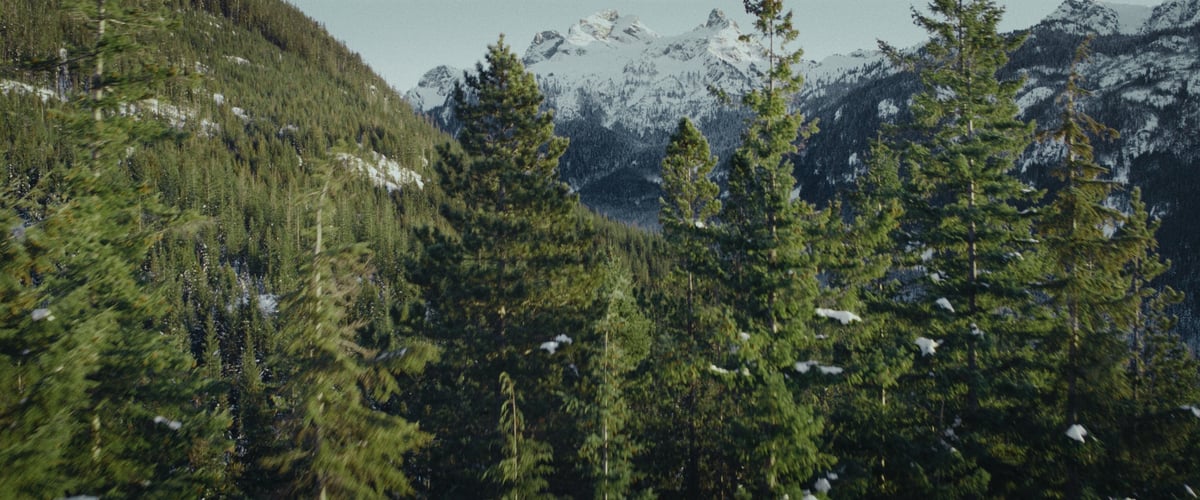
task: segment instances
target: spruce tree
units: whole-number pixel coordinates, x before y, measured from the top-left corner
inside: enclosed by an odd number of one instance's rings
[[[604,280],[596,293],[596,319],[585,336],[579,339],[581,355],[576,363],[581,380],[567,400],[567,408],[580,422],[582,441],[578,454],[586,478],[591,481],[594,499],[624,498],[633,496],[636,475],[633,458],[641,445],[631,432],[634,418],[628,395],[631,373],[650,352],[650,322],[641,312],[633,295],[631,279],[616,258],[610,257],[603,270]]]
[[[279,379],[272,395],[279,405],[277,430],[286,443],[280,453],[264,461],[278,470],[288,485],[282,493],[292,496],[379,498],[413,494],[413,488],[401,468],[407,454],[428,443],[431,437],[412,423],[378,409],[399,389],[392,371],[419,371],[432,353],[417,346],[384,352],[364,347],[357,335],[362,320],[351,315],[351,307],[364,281],[371,279],[370,251],[361,244],[329,249],[324,241],[328,216],[332,219],[330,197],[333,172],[329,170],[313,204],[315,216],[312,254],[299,273],[305,279],[286,300],[282,309],[281,350],[270,360]]]
[[[446,355],[428,383],[432,386],[427,395],[436,399],[422,420],[440,423],[447,432],[464,437],[432,450],[432,496],[455,495],[454,491],[487,492],[498,486],[477,473],[498,463],[504,435],[494,432],[502,397],[494,383],[502,371],[526,394],[527,431],[541,440],[566,447],[573,429],[569,420],[556,421],[565,366],[555,362],[553,351],[538,348],[561,335],[575,336],[587,327],[586,313],[594,278],[583,271],[583,264],[595,255],[589,249],[591,228],[580,215],[578,200],[558,178],[558,161],[568,141],[554,135],[552,113],[541,111],[543,99],[533,78],[502,38],[488,52],[485,61],[454,90],[454,110],[463,127],[458,136],[461,152],[448,146],[439,149],[439,169],[444,190],[455,197],[442,211],[456,231],[431,236],[427,264],[419,272],[425,276],[433,337],[446,345]],[[571,468],[556,469],[559,474],[575,474]]]
[[[665,469],[659,475],[676,479],[673,470],[683,469],[683,475],[674,482],[654,485],[661,491],[678,491],[691,498],[727,496],[733,492],[735,474],[732,441],[722,423],[737,411],[724,384],[707,373],[712,364],[726,365],[728,339],[733,338],[730,322],[716,300],[717,270],[714,254],[717,242],[721,204],[718,185],[711,178],[718,160],[711,154],[708,141],[689,119],[682,118],[670,139],[662,165],[663,191],[659,219],[667,249],[677,264],[665,281],[658,319],[660,326],[652,357],[660,361],[648,388],[663,417],[647,424],[647,433],[664,436],[655,440],[659,445],[646,449],[647,466]],[[680,421],[686,427],[686,438],[678,439]]]
[[[169,308],[162,283],[148,272],[151,250],[165,234],[178,229],[181,219],[133,176],[149,145],[171,136],[163,126],[131,115],[127,110],[160,89],[177,72],[136,42],[140,32],[161,25],[161,11],[144,10],[125,2],[100,1],[72,3],[90,43],[71,49],[71,59],[91,68],[88,93],[62,88],[68,101],[55,110],[69,155],[37,179],[6,180],[0,210],[7,228],[0,252],[5,254],[1,299],[6,306],[0,320],[0,377],[11,390],[0,406],[0,464],[5,470],[0,487],[18,496],[69,495],[79,493],[119,496],[200,496],[226,493],[221,457],[229,445],[222,433],[229,422],[224,412],[206,404],[212,382],[190,369],[187,343],[163,322]]]
[[[1157,253],[1157,221],[1151,218],[1139,190],[1135,188],[1131,194],[1129,213],[1113,238],[1130,250],[1121,269],[1120,283],[1125,289],[1120,305],[1126,314],[1115,318],[1128,344],[1127,356],[1122,360],[1128,385],[1122,413],[1105,445],[1105,461],[1096,468],[1096,476],[1088,478],[1094,489],[1147,498],[1154,497],[1182,496],[1200,480],[1197,453],[1200,448],[1200,375],[1200,364],[1174,331],[1176,320],[1168,308],[1182,301],[1182,294],[1169,288],[1157,289],[1151,283],[1168,270],[1171,263],[1162,261]]]
[[[1095,437],[1110,435],[1118,410],[1112,404],[1126,397],[1128,387],[1122,372],[1126,350],[1122,333],[1114,324],[1113,319],[1129,316],[1119,308],[1125,289],[1120,275],[1130,245],[1121,245],[1105,232],[1121,225],[1125,219],[1120,212],[1106,205],[1114,190],[1114,183],[1107,178],[1108,170],[1096,163],[1090,137],[1115,138],[1118,132],[1098,123],[1080,109],[1080,100],[1089,94],[1081,86],[1077,67],[1088,57],[1087,41],[1078,50],[1060,102],[1063,108],[1062,124],[1045,136],[1064,147],[1066,154],[1064,162],[1052,173],[1062,182],[1037,229],[1053,274],[1046,289],[1055,310],[1055,325],[1044,347],[1060,380],[1052,399],[1056,414],[1046,417],[1064,432],[1076,425],[1084,426]],[[1087,477],[1097,478],[1095,443],[1078,443],[1054,435],[1055,439],[1043,445],[1052,452],[1044,474],[1038,474],[1037,487],[1046,491],[1061,486],[1066,497],[1101,494]]]
[[[930,372],[932,377],[910,377],[904,390],[915,396],[908,404],[913,424],[932,431],[909,430],[915,441],[888,462],[902,469],[889,476],[912,481],[910,492],[930,487],[928,494],[950,496],[1009,494],[1029,477],[1022,468],[1028,450],[1027,436],[1062,432],[1033,425],[1027,402],[1039,392],[1046,371],[1036,363],[1037,353],[1033,346],[1045,335],[1044,312],[1032,292],[1041,273],[1031,226],[1036,193],[1011,173],[1017,158],[1031,142],[1033,125],[1018,120],[1015,94],[1022,82],[998,80],[997,73],[1024,38],[1005,38],[996,29],[1004,11],[990,0],[934,0],[929,6],[929,14],[914,12],[915,21],[933,37],[923,48],[922,90],[913,100],[914,130],[921,138],[904,151],[906,204],[901,246],[913,250],[921,284],[914,286],[908,313],[914,328],[909,335],[917,373]]]
[[[765,42],[769,64],[762,87],[744,96],[743,103],[754,115],[731,162],[728,197],[721,207],[722,237],[720,251],[724,268],[724,297],[745,340],[729,337],[728,342],[740,341],[737,356],[741,365],[726,377],[736,388],[747,412],[739,417],[732,432],[740,436],[739,451],[745,471],[741,480],[744,492],[758,496],[801,495],[803,482],[832,460],[817,449],[823,422],[804,399],[802,383],[787,375],[799,361],[806,360],[814,338],[808,323],[817,295],[814,264],[806,252],[805,225],[812,208],[790,196],[795,185],[790,156],[797,150],[795,142],[815,131],[800,114],[790,111],[791,100],[803,79],[791,71],[801,56],[801,51],[787,52],[786,45],[797,37],[790,11],[784,11],[781,0],[746,1],[746,11],[756,17],[755,27]]]
[[[901,377],[910,375],[912,365],[911,342],[892,301],[899,291],[895,269],[899,267],[892,242],[898,231],[903,210],[898,151],[881,139],[872,143],[866,171],[857,179],[853,190],[831,206],[814,236],[823,284],[818,301],[818,318],[814,329],[819,335],[822,358],[845,371],[822,399],[829,414],[831,445],[838,455],[838,495],[899,495],[887,478],[887,459],[890,449],[902,446],[906,438],[894,431],[906,417],[904,406],[895,404]]]

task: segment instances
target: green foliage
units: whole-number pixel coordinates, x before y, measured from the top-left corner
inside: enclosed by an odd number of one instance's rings
[[[814,261],[806,254],[806,220],[813,210],[805,203],[791,198],[795,182],[788,157],[796,151],[795,141],[816,131],[812,124],[805,125],[803,115],[789,111],[789,104],[802,79],[790,69],[801,52],[787,52],[784,45],[798,36],[791,25],[791,12],[784,12],[780,1],[746,2],[747,12],[757,16],[756,26],[763,37],[770,40],[768,56],[771,66],[764,88],[750,92],[742,103],[754,113],[732,162],[729,178],[729,195],[721,210],[722,232],[720,250],[726,299],[739,329],[750,337],[738,347],[737,357],[748,375],[732,383],[750,410],[735,423],[734,430],[740,437],[739,452],[747,470],[746,491],[759,495],[799,495],[801,483],[832,461],[816,449],[823,422],[801,398],[801,387],[784,375],[799,361],[806,359],[813,339],[808,321],[817,293]]]
[[[1120,227],[1125,221],[1122,213],[1105,205],[1114,192],[1114,184],[1106,178],[1108,171],[1095,162],[1090,137],[1116,137],[1116,131],[1102,125],[1078,109],[1077,100],[1087,95],[1074,68],[1087,58],[1087,41],[1079,49],[1064,93],[1060,99],[1063,108],[1062,125],[1048,136],[1066,149],[1065,162],[1053,173],[1064,183],[1048,207],[1039,229],[1053,275],[1047,290],[1056,311],[1056,324],[1046,346],[1059,366],[1055,371],[1062,379],[1054,390],[1065,393],[1050,419],[1063,429],[1086,423],[1089,433],[1100,436],[1110,433],[1119,408],[1113,405],[1127,397],[1128,385],[1122,372],[1128,350],[1119,324],[1131,316],[1121,305],[1127,287],[1120,276],[1124,262],[1130,258],[1132,245],[1123,245],[1106,233],[1106,229]],[[1038,481],[1043,489],[1064,479],[1063,494],[1069,497],[1100,494],[1095,488],[1099,454],[1089,449],[1095,446],[1061,441],[1051,449],[1046,476]],[[1065,468],[1065,474],[1056,468],[1054,463]]]
[[[711,155],[708,142],[688,118],[683,118],[671,138],[662,165],[663,189],[665,196],[660,202],[662,206],[659,219],[663,227],[664,236],[672,242],[685,238],[691,228],[703,229],[712,224],[721,209],[721,202],[717,199],[719,188],[710,178],[718,160]]]
[[[15,381],[16,392],[3,406],[5,490],[27,494],[87,492],[121,495],[204,495],[226,491],[219,457],[228,445],[221,433],[227,416],[200,397],[213,394],[211,381],[189,370],[183,339],[164,334],[163,312],[170,306],[164,287],[143,270],[152,248],[166,232],[178,230],[181,220],[145,185],[128,176],[145,146],[167,136],[163,127],[121,114],[121,98],[149,96],[170,74],[147,62],[154,60],[124,40],[130,35],[117,27],[139,20],[117,5],[97,1],[99,9],[84,21],[94,34],[94,44],[78,49],[94,66],[90,95],[75,95],[56,110],[66,155],[22,181],[4,185],[4,219],[11,229],[5,241],[5,274],[4,381]],[[139,70],[115,75],[105,71],[105,64],[133,59]]]
[[[720,379],[710,376],[709,367],[715,365],[725,366],[729,360],[725,347],[734,334],[732,322],[715,298],[718,292],[716,249],[718,232],[717,217],[721,208],[717,184],[709,179],[716,162],[703,135],[686,118],[681,120],[669,144],[663,164],[663,197],[660,215],[664,239],[677,265],[671,274],[663,278],[664,286],[655,305],[658,327],[650,358],[657,360],[655,369],[645,371],[644,396],[651,404],[652,412],[663,418],[642,424],[641,435],[652,436],[656,445],[646,450],[641,469],[654,472],[653,476],[672,480],[653,484],[653,489],[665,493],[673,491],[688,497],[715,497],[731,495],[736,486],[738,473],[733,442],[725,423],[739,411],[730,398],[731,392]],[[686,429],[686,439],[679,439],[680,424]],[[684,475],[677,477],[674,472],[681,469]]]
[[[898,232],[903,212],[899,166],[900,154],[887,143],[881,140],[873,142],[866,173],[860,177],[845,203],[834,202],[815,234],[815,253],[819,258],[823,286],[817,306],[830,311],[843,311],[856,314],[848,319],[824,318],[818,320],[814,328],[828,346],[821,351],[831,365],[846,368],[840,384],[830,387],[822,396],[820,409],[829,413],[830,448],[837,450],[839,474],[839,493],[863,495],[899,495],[884,479],[889,474],[887,460],[891,450],[907,444],[893,432],[913,417],[895,402],[902,377],[911,373],[913,361],[906,325],[901,322],[902,313],[893,302],[900,285],[893,270],[901,267],[892,243]]]
[[[526,420],[518,406],[520,400],[513,381],[506,372],[501,372],[499,378],[500,390],[503,400],[500,410],[500,419],[497,429],[504,437],[504,457],[494,469],[490,469],[487,474],[499,482],[503,491],[501,498],[508,499],[537,498],[549,498],[545,491],[549,485],[545,478],[551,471],[552,450],[549,445],[525,436],[526,428]]]
[[[405,455],[430,442],[430,436],[418,430],[418,425],[377,409],[392,393],[400,391],[389,369],[420,370],[431,355],[416,348],[382,352],[358,343],[358,320],[349,313],[363,282],[371,278],[370,252],[362,245],[326,250],[323,239],[327,213],[332,218],[330,197],[340,194],[331,190],[332,173],[328,173],[315,204],[315,237],[312,259],[299,273],[308,279],[288,297],[281,312],[284,319],[280,329],[282,347],[276,358],[268,360],[280,378],[273,395],[283,422],[277,424],[282,435],[290,437],[283,453],[267,461],[280,470],[287,479],[286,494],[294,496],[381,498],[414,493],[401,468]]]
[[[929,6],[932,15],[914,13],[915,19],[933,38],[923,49],[931,61],[920,73],[925,90],[913,98],[914,126],[922,138],[903,151],[906,199],[903,237],[897,244],[914,252],[912,262],[923,270],[914,300],[921,306],[907,308],[913,323],[908,342],[924,337],[942,345],[933,357],[916,352],[915,373],[933,372],[931,377],[912,377],[902,390],[917,395],[906,402],[912,412],[927,412],[929,428],[954,431],[957,439],[943,445],[938,435],[919,428],[906,429],[922,446],[941,450],[946,460],[957,462],[961,452],[964,468],[930,468],[929,484],[955,484],[942,492],[956,495],[1011,494],[1028,475],[1023,469],[1029,436],[1046,436],[1055,433],[1025,402],[1044,391],[1044,371],[1034,347],[1045,335],[1045,313],[1033,291],[1042,274],[1031,225],[1036,192],[1010,174],[1017,156],[1031,143],[1033,125],[1018,121],[1014,95],[1022,82],[998,80],[997,73],[1022,38],[1006,39],[996,30],[1003,11],[989,0],[937,0]],[[912,459],[901,455],[887,461],[902,464]]]
[[[936,0],[916,21],[933,36],[918,60],[926,90],[913,99],[915,124],[875,143],[856,189],[820,212],[794,197],[793,154],[815,128],[791,108],[800,85],[791,14],[779,0],[745,1],[770,60],[762,86],[742,101],[753,117],[730,165],[727,197],[721,199],[707,140],[686,118],[679,122],[663,163],[662,234],[644,233],[588,214],[558,176],[564,149],[534,80],[502,38],[454,95],[462,135],[450,144],[354,55],[296,9],[277,0],[120,0],[44,2],[0,0],[0,78],[19,81],[0,97],[0,385],[0,489],[21,498],[93,494],[118,497],[629,497],[934,497],[1171,497],[1200,482],[1200,379],[1196,361],[1173,333],[1178,292],[1153,286],[1170,265],[1157,257],[1156,222],[1135,190],[1126,214],[1106,207],[1120,197],[1089,145],[1105,129],[1082,113],[1085,94],[1076,75],[1068,80],[1062,125],[1047,134],[1068,152],[1047,205],[1011,175],[1012,163],[1031,141],[1033,126],[1016,120],[1015,83],[995,76],[1020,39],[997,35],[1001,9],[985,0]],[[385,188],[362,174],[371,167],[408,170]],[[1063,435],[1069,423],[1088,426],[1082,444]],[[927,356],[913,343],[919,335],[941,343]]]
[[[571,336],[588,328],[587,309],[597,277],[583,268],[591,261],[593,232],[589,219],[580,215],[578,201],[557,177],[558,159],[566,148],[566,140],[553,135],[552,115],[541,110],[542,97],[533,78],[501,39],[454,94],[455,110],[464,126],[459,138],[462,151],[441,147],[438,166],[445,189],[461,197],[442,209],[456,231],[429,234],[428,260],[421,271],[432,319],[428,327],[438,341],[446,343],[446,355],[428,382],[426,396],[441,401],[459,401],[461,406],[430,408],[437,413],[428,415],[447,433],[471,435],[435,451],[430,459],[432,496],[455,495],[454,491],[493,492],[477,471],[498,461],[499,441],[506,437],[493,432],[497,406],[492,381],[503,371],[528,394],[529,433],[557,446],[567,446],[573,425],[558,421],[556,394],[562,393],[565,366],[554,361],[555,349],[539,350],[539,346],[561,335]],[[555,474],[574,474],[573,468],[555,468]]]
[[[584,363],[579,366],[581,381],[567,402],[567,409],[579,419],[583,442],[578,453],[587,478],[594,483],[594,498],[623,498],[631,496],[635,477],[633,459],[640,446],[629,434],[630,422],[634,417],[626,396],[630,373],[650,352],[650,322],[642,313],[632,294],[631,279],[617,262],[611,260],[604,269],[605,279],[596,293],[597,319],[585,337],[579,339]]]

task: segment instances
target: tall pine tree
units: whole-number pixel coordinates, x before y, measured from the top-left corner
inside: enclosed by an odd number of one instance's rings
[[[740,481],[746,493],[758,496],[801,495],[802,483],[832,461],[817,449],[823,422],[805,400],[803,384],[789,375],[796,363],[807,359],[814,338],[807,321],[811,316],[817,292],[815,270],[804,241],[805,225],[812,208],[791,196],[795,184],[790,157],[797,149],[795,143],[816,130],[789,107],[803,80],[791,70],[801,57],[801,51],[788,52],[786,46],[799,35],[793,26],[791,11],[785,11],[781,0],[746,1],[746,11],[756,17],[755,26],[764,43],[769,64],[762,87],[744,96],[743,103],[754,115],[732,160],[727,198],[721,207],[722,237],[720,251],[724,268],[724,298],[731,307],[742,338],[730,337],[728,342],[739,342],[738,357],[740,365],[726,378],[736,387],[746,408],[731,430],[739,436],[740,459],[745,468]]]
[[[1061,382],[1045,405],[1058,414],[1046,416],[1065,432],[1078,424],[1095,436],[1111,435],[1118,410],[1113,404],[1125,398],[1128,387],[1122,372],[1126,350],[1122,333],[1113,320],[1129,316],[1119,308],[1126,288],[1120,276],[1130,245],[1121,245],[1106,232],[1124,223],[1123,214],[1105,204],[1114,191],[1114,182],[1107,178],[1108,170],[1096,163],[1090,137],[1115,138],[1118,132],[1098,123],[1080,109],[1080,101],[1089,94],[1081,85],[1077,67],[1088,57],[1087,41],[1079,47],[1060,102],[1063,108],[1061,125],[1045,137],[1064,147],[1066,158],[1053,173],[1062,183],[1039,225],[1038,231],[1052,275],[1046,288],[1055,310],[1055,326],[1044,347]],[[1042,490],[1062,488],[1062,494],[1070,498],[1105,493],[1094,489],[1098,463],[1095,443],[1078,443],[1061,436],[1043,446],[1053,451],[1038,481]]]
[[[418,425],[378,409],[399,389],[392,371],[419,371],[432,353],[421,346],[411,346],[395,351],[381,352],[362,346],[357,331],[362,321],[352,316],[350,309],[364,282],[371,279],[370,252],[363,244],[331,249],[326,247],[327,218],[332,218],[331,189],[334,173],[327,165],[323,184],[312,205],[315,214],[313,248],[310,260],[300,269],[304,282],[284,301],[281,349],[271,360],[279,379],[273,396],[278,404],[277,428],[286,443],[280,453],[264,461],[278,469],[287,482],[284,493],[290,496],[378,498],[412,494],[413,489],[402,469],[406,455],[431,441],[429,435],[419,430]]]
[[[0,465],[5,469],[0,488],[19,496],[54,496],[78,493],[119,496],[201,496],[226,493],[221,456],[230,444],[223,434],[228,416],[205,401],[212,383],[188,365],[186,339],[165,333],[167,301],[161,281],[146,271],[152,247],[168,232],[178,230],[181,218],[162,204],[148,186],[133,180],[138,163],[145,161],[144,146],[169,137],[168,129],[153,121],[141,119],[128,110],[157,91],[178,73],[137,41],[144,31],[160,28],[167,17],[152,4],[99,0],[70,4],[90,42],[72,49],[69,57],[92,70],[87,93],[61,88],[68,101],[56,110],[71,154],[37,179],[6,179],[0,209],[6,230],[0,251],[5,257],[0,292],[5,311],[0,316],[0,380],[13,389],[0,402]]]
[[[710,364],[724,364],[732,329],[727,315],[716,301],[717,269],[714,254],[719,229],[717,217],[721,209],[718,185],[711,178],[718,160],[711,154],[708,141],[689,119],[682,118],[670,139],[662,165],[663,191],[659,220],[668,250],[678,263],[666,280],[662,295],[659,334],[653,348],[653,358],[660,360],[648,389],[664,418],[646,423],[647,430],[659,444],[647,450],[648,468],[663,469],[659,475],[676,481],[655,485],[660,492],[676,491],[691,498],[728,496],[736,485],[734,444],[723,425],[737,410],[724,383],[708,375]],[[685,439],[677,439],[681,421],[686,430]],[[669,472],[680,469],[684,472],[681,477]]]
[[[552,113],[541,111],[543,100],[535,81],[502,38],[489,48],[485,61],[454,90],[454,110],[463,126],[458,137],[462,151],[441,147],[439,166],[444,190],[458,198],[446,205],[444,213],[458,233],[432,236],[427,265],[419,271],[426,277],[433,337],[445,345],[445,356],[430,380],[427,395],[435,400],[421,420],[440,423],[446,434],[460,437],[442,442],[429,459],[431,496],[499,492],[500,485],[479,474],[499,462],[503,436],[494,431],[502,398],[495,385],[501,372],[506,372],[514,387],[524,390],[527,431],[537,440],[567,445],[572,422],[554,420],[565,367],[553,361],[551,352],[538,347],[562,335],[572,336],[585,329],[593,277],[583,272],[583,263],[589,259],[590,227],[580,215],[578,200],[558,177],[558,160],[567,147],[567,140],[553,135]],[[555,473],[574,474],[573,470],[564,466]]]
[[[1031,143],[1033,126],[1018,120],[1014,95],[1022,82],[998,80],[997,74],[1023,38],[1006,38],[996,31],[1004,11],[991,0],[934,0],[929,6],[929,14],[914,12],[916,23],[930,33],[933,39],[924,46],[921,79],[925,89],[913,98],[914,130],[921,137],[903,152],[906,199],[901,245],[917,255],[920,284],[914,284],[908,315],[914,329],[909,334],[918,373],[929,372],[931,377],[908,377],[905,391],[913,395],[908,410],[912,445],[895,450],[900,455],[887,460],[898,469],[888,476],[911,484],[900,488],[939,496],[1008,495],[1029,477],[1022,468],[1028,448],[1023,444],[1031,433],[1027,401],[1039,392],[1046,373],[1035,364],[1035,343],[1046,334],[1038,299],[1030,291],[1041,277],[1031,227],[1036,192],[1019,181],[1012,172],[1017,157]]]

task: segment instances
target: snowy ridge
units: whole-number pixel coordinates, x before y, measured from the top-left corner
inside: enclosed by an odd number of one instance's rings
[[[680,114],[703,120],[716,107],[708,89],[709,83],[736,96],[753,86],[759,66],[764,64],[761,46],[740,40],[741,30],[718,10],[710,15],[708,22],[685,34],[663,37],[644,26],[636,16],[623,16],[615,11],[605,11],[581,20],[564,35],[557,32],[545,32],[538,35],[528,49],[524,60],[529,70],[536,75],[549,106],[556,109],[556,120],[561,122],[598,114],[602,125],[607,128],[622,128],[640,133],[672,127]]]
[[[710,84],[734,95],[740,95],[753,87],[765,62],[761,45],[740,40],[743,31],[719,10],[713,10],[706,22],[686,34],[663,37],[643,24],[637,17],[607,10],[584,18],[563,33],[548,30],[535,36],[523,58],[526,68],[536,76],[549,107],[556,109],[556,121],[561,123],[599,112],[603,127],[619,127],[640,133],[663,130],[674,126],[679,116],[686,115],[699,120],[711,115],[719,107],[707,88]],[[417,109],[428,112],[443,106],[460,74],[446,67],[438,67],[426,74],[417,86],[406,94],[406,99]]]
[[[1186,28],[1200,24],[1200,0],[1172,0],[1155,7],[1149,19],[1141,29],[1141,33],[1149,33],[1177,28]]]
[[[1104,36],[1120,33],[1121,29],[1120,17],[1116,11],[1107,5],[1093,0],[1067,0],[1055,11],[1040,23],[1040,26],[1073,34],[1083,35],[1092,34]]]
[[[58,96],[53,89],[37,87],[13,80],[0,80],[0,93],[7,94],[14,91],[18,93],[27,94],[33,94],[39,96],[43,103]]]

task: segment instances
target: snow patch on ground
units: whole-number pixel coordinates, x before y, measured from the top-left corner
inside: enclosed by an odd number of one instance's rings
[[[853,322],[861,322],[862,318],[852,312],[827,309],[823,308],[816,308],[815,313],[819,316],[840,321],[843,325],[847,325]]]
[[[52,313],[49,309],[45,308],[40,308],[32,311],[31,315],[31,319],[35,322],[44,320],[48,321],[52,321],[55,319]]]
[[[420,189],[424,189],[424,180],[421,175],[410,169],[403,167],[397,162],[379,153],[371,151],[371,159],[367,160],[347,153],[338,153],[336,158],[350,166],[366,173],[376,184],[386,188],[390,192],[400,190],[403,186],[414,184]]]
[[[154,423],[167,426],[170,430],[178,430],[182,427],[182,423],[179,421],[169,419],[163,416],[159,415],[153,419]]]
[[[835,366],[825,365],[813,360],[808,360],[810,361],[797,362],[793,365],[795,370],[804,375],[814,368],[823,374],[828,375],[837,375],[844,372],[843,368]]]
[[[1089,432],[1080,424],[1075,424],[1070,426],[1068,430],[1064,433],[1071,439],[1077,441],[1081,443],[1085,442],[1085,439]]]
[[[900,109],[891,98],[885,99],[879,102],[877,106],[877,114],[878,118],[885,121],[895,117],[899,114]]]
[[[23,83],[11,80],[0,80],[0,93],[7,94],[14,91],[23,94],[30,94],[37,95],[44,102],[56,98],[56,94],[52,89],[40,87],[36,87]]]
[[[1055,94],[1054,90],[1048,87],[1037,87],[1028,91],[1016,101],[1022,115],[1024,115],[1028,109],[1038,104],[1051,97]]]
[[[937,349],[941,344],[940,342],[924,337],[919,337],[914,342],[920,349],[924,357],[925,356],[929,356],[935,354]]]
[[[1177,102],[1175,97],[1170,95],[1163,95],[1159,93],[1154,89],[1138,88],[1125,91],[1121,95],[1123,99],[1134,102],[1146,104],[1161,109],[1172,105]]]

